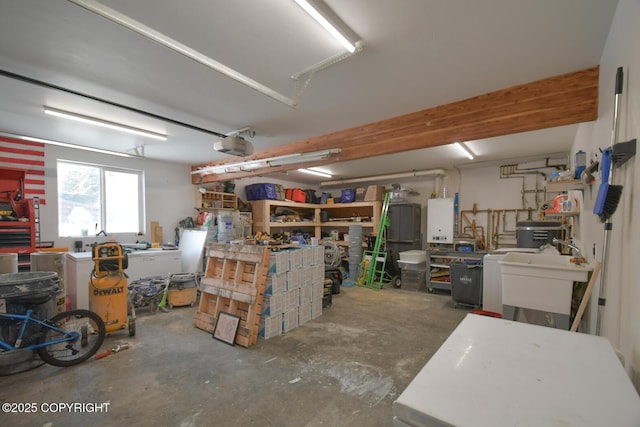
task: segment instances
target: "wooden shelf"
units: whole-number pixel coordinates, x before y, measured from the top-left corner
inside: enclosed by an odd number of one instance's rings
[[[572,211],[568,212],[545,212],[545,216],[550,217],[562,217],[577,216],[581,213],[578,211]]]
[[[558,180],[556,181],[548,181],[546,185],[548,193],[557,193],[572,190],[583,190],[585,186],[581,180]]]
[[[288,201],[266,200],[251,201],[254,222],[253,227],[254,234],[261,231],[271,234],[276,230],[282,229],[303,228],[319,239],[323,230],[344,228],[357,224],[372,231],[377,229],[380,217],[382,201],[358,202],[339,204],[321,204],[301,203]],[[306,218],[310,221],[298,221],[282,222],[270,221],[277,208],[287,208],[294,212],[301,218]],[[320,221],[324,210],[330,218],[345,219],[343,218],[354,218],[354,221]],[[371,218],[371,221],[358,221],[357,218]]]
[[[198,209],[223,209],[236,210],[238,205],[237,202],[237,195],[230,193],[208,191],[201,193],[197,187],[195,190],[195,207]]]

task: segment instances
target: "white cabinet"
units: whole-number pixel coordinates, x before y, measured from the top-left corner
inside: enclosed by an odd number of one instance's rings
[[[169,251],[139,251],[128,254],[128,267],[124,272],[129,276],[128,283],[144,277],[166,275],[172,273],[182,273],[182,267],[181,250],[171,250]],[[83,252],[81,253],[65,253],[65,272],[67,292],[72,308],[89,309],[89,283],[94,266],[91,252]]]
[[[80,253],[65,253],[65,268],[66,288],[71,308],[76,308],[89,309],[89,282],[94,266],[91,252],[82,252]]]

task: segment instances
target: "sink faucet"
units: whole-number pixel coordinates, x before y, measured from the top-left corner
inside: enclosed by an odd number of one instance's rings
[[[571,243],[567,241],[557,239],[555,236],[552,241],[553,244],[558,245],[558,244],[566,246],[572,249],[575,260],[574,262],[579,265],[580,263],[584,261],[584,259],[582,256],[581,251],[578,247]]]

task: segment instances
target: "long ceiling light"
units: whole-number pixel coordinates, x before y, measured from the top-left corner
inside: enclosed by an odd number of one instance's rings
[[[431,176],[445,176],[447,172],[443,169],[432,169],[428,170],[415,170],[408,172],[390,174],[353,178],[349,178],[330,181],[326,181],[319,184],[322,187],[340,186],[359,183],[365,183],[378,182],[382,183],[394,180],[400,179],[420,177]]]
[[[191,175],[198,174],[202,175],[232,173],[236,172],[252,170],[263,168],[272,167],[323,160],[333,154],[341,153],[341,149],[336,148],[313,152],[303,153],[296,153],[263,159],[252,160],[208,166],[192,171]]]
[[[46,114],[80,122],[116,130],[128,133],[155,139],[164,141],[168,140],[166,135],[137,128],[105,120],[79,114],[56,109],[44,106],[44,111]]]
[[[4,133],[0,133],[0,135],[23,140],[64,147],[87,151],[94,152],[122,157],[143,159],[144,157],[140,155],[126,153],[107,150],[96,148],[73,144],[63,142],[40,138],[21,135],[12,134]]]
[[[307,0],[293,0],[332,36],[345,47],[345,49],[352,53],[356,50],[356,44],[357,40],[350,41],[345,34],[345,30],[339,27],[345,27],[340,22],[339,18],[321,1]]]
[[[250,78],[227,66],[145,25],[105,5],[93,0],[67,0],[143,36],[189,58],[245,85],[277,101],[294,108],[297,104],[297,102]]]
[[[315,168],[301,168],[297,170],[304,173],[322,177],[327,178],[332,178],[333,175],[323,170],[322,171]]]
[[[460,153],[464,155],[471,160],[473,160],[475,156],[475,152],[474,154],[464,143],[456,142],[455,141],[454,145],[459,151]]]
[[[274,159],[268,162],[271,167],[282,166],[301,163],[313,162],[323,160],[331,153],[325,152],[318,152],[320,153],[315,155],[307,154],[301,154],[298,156],[288,158],[280,159]]]

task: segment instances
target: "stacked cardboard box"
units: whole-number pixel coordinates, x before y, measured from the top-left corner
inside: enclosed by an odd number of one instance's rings
[[[273,252],[270,258],[270,265],[266,283],[260,325],[259,336],[266,339],[288,332],[322,314],[322,307],[324,272],[324,246],[301,246],[294,248]]]

